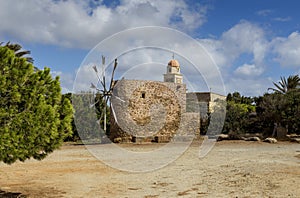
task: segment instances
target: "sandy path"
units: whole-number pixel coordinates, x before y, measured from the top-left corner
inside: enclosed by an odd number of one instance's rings
[[[0,164],[0,190],[7,192],[19,192],[30,197],[146,197],[269,197],[300,197],[300,145],[282,142],[275,144],[256,142],[234,142],[218,142],[211,152],[204,158],[198,159],[199,143],[194,143],[178,160],[159,170],[145,173],[130,173],[121,171],[108,167],[94,157],[82,146],[63,146],[61,150],[55,152],[42,161],[29,160],[24,163],[18,162],[12,165]],[[143,149],[147,147],[157,147],[157,145],[126,145],[125,147],[134,147],[134,149]]]

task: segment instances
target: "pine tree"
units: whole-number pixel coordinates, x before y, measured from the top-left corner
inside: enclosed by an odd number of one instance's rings
[[[5,46],[0,46],[0,161],[10,164],[17,160],[24,161],[30,158],[41,160],[54,150],[58,148],[62,143],[63,139],[71,135],[72,131],[71,121],[73,114],[73,109],[69,100],[65,98],[62,102],[61,90],[59,80],[59,76],[53,79],[48,68],[36,71],[33,65],[24,58],[18,57],[12,50]]]

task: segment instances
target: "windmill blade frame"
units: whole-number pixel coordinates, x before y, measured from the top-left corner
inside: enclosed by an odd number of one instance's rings
[[[114,60],[114,65],[112,73],[110,85],[109,90],[111,93],[112,95],[113,87],[114,79],[114,75],[116,68],[118,64],[117,59]]]
[[[91,83],[91,88],[96,89],[97,91],[102,93],[102,97],[97,101],[96,100],[94,105],[101,102],[104,103],[101,113],[99,121],[100,126],[101,126],[101,122],[103,118],[103,128],[106,135],[107,125],[107,106],[108,106],[112,107],[110,108],[114,117],[117,123],[117,120],[113,106],[111,103],[111,98],[113,94],[114,80],[114,75],[118,64],[117,59],[114,60],[114,64],[110,81],[109,88],[108,90],[106,86],[106,81],[105,62],[105,58],[102,54],[102,69],[101,74],[100,76],[97,68],[95,64],[93,67],[93,68],[97,76],[98,81],[97,84],[101,84],[102,88],[103,89],[97,88],[97,87],[95,84]]]

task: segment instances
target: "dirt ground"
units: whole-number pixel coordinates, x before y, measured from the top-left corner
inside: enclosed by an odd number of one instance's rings
[[[283,197],[300,197],[300,144],[284,142],[273,144],[258,142],[232,141],[218,142],[205,158],[198,158],[200,142],[194,142],[184,154],[174,162],[163,168],[145,173],[130,173],[114,169],[106,165],[97,159],[83,146],[65,145],[42,161],[29,160],[24,163],[20,162],[10,165],[0,163],[0,197],[73,197],[142,197],[146,198],[161,197]],[[125,147],[137,149],[158,147],[153,143],[152,145],[126,145]],[[106,145],[94,145],[100,147]]]

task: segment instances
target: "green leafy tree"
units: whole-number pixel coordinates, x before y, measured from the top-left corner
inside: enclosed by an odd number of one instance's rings
[[[278,93],[274,93],[272,94],[265,94],[257,101],[257,105],[256,110],[258,118],[258,122],[261,127],[262,131],[263,132],[265,136],[269,136],[273,133],[274,127],[280,126],[284,126],[283,120],[284,114],[284,112],[287,106],[286,101],[284,95]]]
[[[4,46],[0,46],[0,137],[0,161],[7,163],[12,163],[17,160],[24,161],[32,157],[39,160],[44,158],[60,146],[65,138],[72,134],[72,129],[71,122],[73,114],[73,109],[69,99],[62,100],[61,93],[61,89],[58,76],[54,80],[51,76],[49,67],[43,70],[35,71],[33,65],[24,58],[18,57],[14,51]]]
[[[227,99],[226,114],[225,121],[223,129],[223,133],[233,134],[236,135],[248,132],[250,132],[251,125],[250,121],[249,123],[251,113],[255,112],[255,106],[253,105],[254,99],[249,97],[242,96],[237,92],[232,93],[234,94],[229,93],[227,96],[226,101]]]
[[[287,126],[288,132],[292,133],[296,133],[300,134],[300,119],[299,121],[300,115],[300,89],[298,88],[290,91],[285,95],[286,103],[286,107],[284,110],[285,114],[284,115],[283,120]]]
[[[298,119],[299,113],[300,79],[299,75],[290,75],[288,78],[282,77],[278,83],[273,83],[276,88],[271,88],[267,89],[275,91],[269,97],[273,97],[272,101],[269,101],[269,108],[264,108],[266,109],[265,114],[269,114],[273,113],[273,119],[275,124],[273,130],[274,132],[277,126],[281,126],[285,127],[288,132],[299,132],[299,123]],[[270,103],[277,107],[276,109],[270,107]],[[265,105],[267,106],[265,101]]]
[[[232,101],[228,101],[227,104],[227,108],[225,121],[223,130],[224,130],[225,133],[236,133],[238,134],[248,132],[246,131],[247,127],[247,124],[249,116],[250,113],[254,111],[254,109],[253,107],[246,104],[244,104],[236,103]]]

